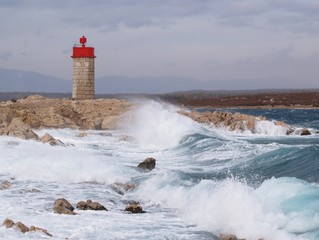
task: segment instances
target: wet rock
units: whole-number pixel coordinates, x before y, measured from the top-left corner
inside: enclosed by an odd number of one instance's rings
[[[300,135],[302,136],[311,135],[311,132],[307,129],[305,128],[301,130]]]
[[[61,141],[59,139],[55,139],[54,137],[47,133],[45,135],[40,138],[40,141],[44,143],[48,143],[52,146],[65,146],[65,144]]]
[[[30,228],[26,226],[26,225],[21,222],[14,223],[12,220],[7,218],[7,219],[4,220],[3,225],[4,226],[7,228],[11,228],[15,226],[18,229],[23,233],[29,232],[32,231],[38,231],[43,233],[47,235],[52,237],[52,236],[46,229],[33,226],[30,227]]]
[[[4,190],[8,189],[12,187],[12,183],[8,181],[5,181],[1,183],[0,186],[0,190]]]
[[[123,183],[117,182],[113,184],[112,185],[113,190],[114,190],[118,193],[122,195],[123,195],[130,190],[134,190],[136,188],[136,184],[134,183]]]
[[[49,233],[46,229],[34,226],[31,226],[29,229],[29,231],[36,231],[41,232],[51,237],[53,236],[53,235]]]
[[[151,157],[147,158],[143,161],[144,162],[139,163],[137,167],[144,170],[148,170],[150,171],[154,169],[156,164],[156,159],[155,159]]]
[[[138,204],[131,204],[125,208],[125,211],[130,212],[134,214],[141,213],[146,213],[146,211],[143,211],[142,207]]]
[[[93,202],[90,200],[85,201],[87,202],[82,201],[78,202],[76,207],[81,210],[98,210],[102,211],[100,210],[108,211],[103,205],[97,202]]]
[[[3,223],[2,225],[6,227],[6,228],[10,228],[14,226],[16,224],[10,219],[6,218]]]
[[[77,214],[73,212],[74,208],[65,198],[59,198],[54,202],[54,206],[53,210],[55,213],[62,214],[74,215]]]
[[[29,230],[29,228],[21,222],[18,222],[15,224],[18,229],[23,233],[30,231]]]
[[[235,235],[231,234],[220,234],[219,237],[220,240],[239,240]]]
[[[8,126],[7,131],[8,131],[7,134],[9,136],[17,137],[28,140],[29,139],[38,140],[38,135],[33,132],[29,125],[28,125],[24,123],[19,119],[17,118],[13,118],[11,122]]]

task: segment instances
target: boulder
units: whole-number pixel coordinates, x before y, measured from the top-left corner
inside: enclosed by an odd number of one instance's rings
[[[125,211],[130,212],[134,214],[141,213],[146,213],[146,211],[143,211],[142,207],[138,204],[131,204],[125,208]]]
[[[6,135],[11,136],[18,137],[24,139],[29,139],[38,140],[38,135],[34,133],[30,127],[31,126],[29,126],[21,121],[21,120],[17,118],[13,118],[11,122],[8,126],[7,131],[8,129],[8,134]]]
[[[308,129],[304,128],[303,128],[300,133],[301,136],[311,135],[311,133]]]
[[[3,223],[2,225],[6,227],[6,228],[10,228],[14,226],[16,224],[10,219],[6,218]]]
[[[143,161],[144,162],[139,163],[137,167],[141,169],[150,171],[154,169],[156,164],[156,159],[155,159],[151,157],[147,158]]]
[[[82,201],[78,202],[76,207],[81,210],[101,210],[108,211],[104,206],[97,202],[93,202],[90,200],[85,201],[87,202]]]
[[[76,213],[73,212],[74,208],[65,198],[58,198],[54,203],[53,211],[56,213],[61,214],[75,215]]]
[[[123,183],[117,182],[111,185],[113,189],[114,190],[118,193],[122,195],[123,195],[130,190],[132,190],[136,188],[136,184],[134,183]]]
[[[61,141],[58,139],[56,139],[49,134],[47,133],[41,137],[40,140],[40,141],[44,143],[48,143],[52,146],[65,146],[65,144]]]
[[[18,222],[15,224],[18,229],[23,233],[30,231],[29,230],[29,228],[21,222]]]
[[[3,190],[11,188],[12,184],[12,183],[8,181],[5,181],[1,183],[0,186],[0,190]]]

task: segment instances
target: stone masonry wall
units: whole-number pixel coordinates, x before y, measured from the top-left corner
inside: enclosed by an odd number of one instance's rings
[[[77,99],[94,99],[95,95],[94,86],[94,58],[73,58],[73,87],[72,98]]]

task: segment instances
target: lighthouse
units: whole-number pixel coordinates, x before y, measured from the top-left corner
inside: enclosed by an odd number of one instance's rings
[[[84,35],[80,39],[80,44],[74,45],[72,59],[73,57],[73,83],[72,98],[80,100],[81,99],[94,99],[95,95],[94,77],[95,73],[94,62],[95,57],[94,54],[94,48],[85,46],[87,40]]]

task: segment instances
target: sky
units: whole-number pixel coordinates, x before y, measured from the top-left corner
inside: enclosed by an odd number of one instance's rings
[[[0,0],[0,68],[15,69],[33,71],[66,79],[72,79],[72,48],[83,34],[87,37],[88,45],[95,47],[97,77],[115,75],[133,77],[155,77],[174,76],[192,78],[205,81],[223,81],[230,84],[241,84],[241,80],[269,81],[270,86],[279,82],[288,88],[308,88],[319,87],[318,75],[319,67],[319,0],[85,0]]]

